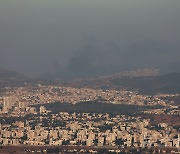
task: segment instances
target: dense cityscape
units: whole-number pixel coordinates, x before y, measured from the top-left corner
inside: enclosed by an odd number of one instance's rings
[[[7,87],[1,98],[1,107],[0,114],[1,118],[0,131],[0,144],[4,146],[32,145],[37,146],[74,146],[97,147],[108,147],[111,152],[121,152],[121,149],[130,147],[139,148],[149,148],[156,147],[173,148],[174,151],[178,150],[180,146],[180,134],[179,127],[180,125],[178,121],[174,124],[167,122],[156,122],[151,117],[152,115],[161,116],[167,115],[175,117],[179,120],[180,111],[178,106],[172,101],[165,100],[166,97],[176,97],[180,94],[160,94],[152,96],[148,95],[142,95],[137,92],[121,90],[106,90],[82,88],[76,88],[57,86],[47,86],[39,84],[35,86],[27,85],[23,87],[13,88]],[[51,110],[48,105],[53,105],[60,104],[70,104],[74,106],[80,104],[87,104],[97,103],[116,105],[126,105],[130,107],[141,107],[144,109],[131,114],[112,113],[105,110],[97,113],[73,111]]]
[[[55,154],[180,154],[180,42],[180,0],[53,0],[0,0],[0,154],[50,153]]]

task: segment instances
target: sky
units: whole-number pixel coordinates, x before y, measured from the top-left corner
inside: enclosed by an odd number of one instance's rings
[[[180,0],[90,0],[0,0],[0,67],[14,70],[31,77],[64,78],[70,79],[75,78],[82,78],[102,75],[127,70],[142,68],[146,68],[166,66],[172,65],[177,71],[180,67],[180,8]]]

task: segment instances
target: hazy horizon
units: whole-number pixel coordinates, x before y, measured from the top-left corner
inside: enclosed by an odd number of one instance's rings
[[[111,0],[113,1],[105,0],[78,0],[74,1],[66,0],[30,0],[32,1],[16,0],[10,1],[4,0],[0,0],[0,55],[0,67],[11,69],[26,75],[35,77],[45,75],[53,77],[66,78],[71,78],[88,77],[106,74],[126,70],[140,68],[148,68],[165,66],[169,69],[179,70],[180,58],[180,46],[179,42],[180,38],[180,1],[158,0],[160,1],[153,0],[149,1],[141,0]],[[168,68],[169,64],[173,66]]]

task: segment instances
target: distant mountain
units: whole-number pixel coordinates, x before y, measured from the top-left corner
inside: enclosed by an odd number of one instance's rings
[[[163,75],[156,75],[148,76],[151,74],[146,74],[142,76],[136,74],[136,72],[133,76],[130,72],[131,75],[126,75],[122,76],[122,75],[119,76],[117,75],[100,78],[95,79],[83,80],[76,81],[63,83],[63,85],[71,86],[76,87],[83,87],[94,88],[99,89],[97,88],[106,89],[116,89],[121,90],[119,89],[132,90],[136,90],[140,92],[141,93],[147,94],[166,93],[180,93],[180,73],[171,73]]]
[[[148,93],[152,94],[159,93],[180,93],[180,73],[171,73],[167,74],[158,76],[148,77],[141,77],[129,78],[114,79],[110,81],[114,86],[137,90],[143,93]]]
[[[38,78],[31,78],[24,75],[15,71],[6,69],[0,67],[0,92],[3,91],[4,87],[10,86],[11,87],[24,86],[26,84],[36,85],[39,84],[44,84],[48,85],[57,84],[57,82],[43,80]]]
[[[24,82],[28,81],[32,80],[31,79],[15,71],[9,70],[2,68],[0,68],[0,88],[2,88],[6,86],[13,86],[20,85],[24,84]]]
[[[35,84],[39,83],[46,84],[59,84],[63,86],[68,86],[81,88],[82,87],[100,89],[116,89],[135,90],[145,94],[167,93],[180,93],[180,73],[171,73],[163,75],[160,75],[158,69],[143,69],[139,70],[122,72],[114,74],[115,75],[102,76],[95,78],[71,81],[72,82],[53,81],[49,81],[37,79],[32,79],[25,76],[15,71],[0,68],[0,89],[6,86],[19,86],[24,85],[25,82],[30,83],[35,83]]]
[[[23,78],[23,79],[26,77],[21,74],[15,71],[9,70],[2,68],[0,68],[0,80],[7,80],[5,81],[12,80],[17,80],[18,78],[18,80]]]
[[[159,69],[136,69],[138,70],[126,71],[116,73],[113,75],[104,76],[100,76],[99,79],[104,79],[102,78],[106,79],[111,78],[109,79],[113,78],[117,78],[128,77],[132,78],[133,77],[145,77],[152,76],[156,76],[160,75],[159,73]]]

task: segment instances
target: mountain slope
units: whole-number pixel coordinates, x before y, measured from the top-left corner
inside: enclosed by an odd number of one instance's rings
[[[3,88],[7,86],[20,86],[24,84],[24,82],[28,81],[32,80],[31,79],[15,71],[9,70],[2,68],[0,68],[0,88]]]
[[[2,80],[7,81],[16,80],[20,80],[18,81],[23,80],[28,79],[28,78],[21,74],[15,71],[9,70],[2,68],[0,68],[0,79],[2,82]]]
[[[97,90],[98,88],[105,89],[115,89],[122,90],[120,89],[131,90],[137,90],[141,93],[147,94],[166,93],[180,93],[180,73],[170,73],[168,74],[156,76],[140,76],[136,77],[124,76],[113,76],[105,78],[101,78],[89,80],[85,80],[75,81],[67,83],[62,84],[64,85],[78,87],[96,88]]]
[[[111,80],[111,83],[115,86],[122,87],[124,88],[138,90],[143,93],[180,93],[180,73],[169,73],[171,74],[160,75],[162,76],[149,77],[145,77],[129,78],[115,79]]]

